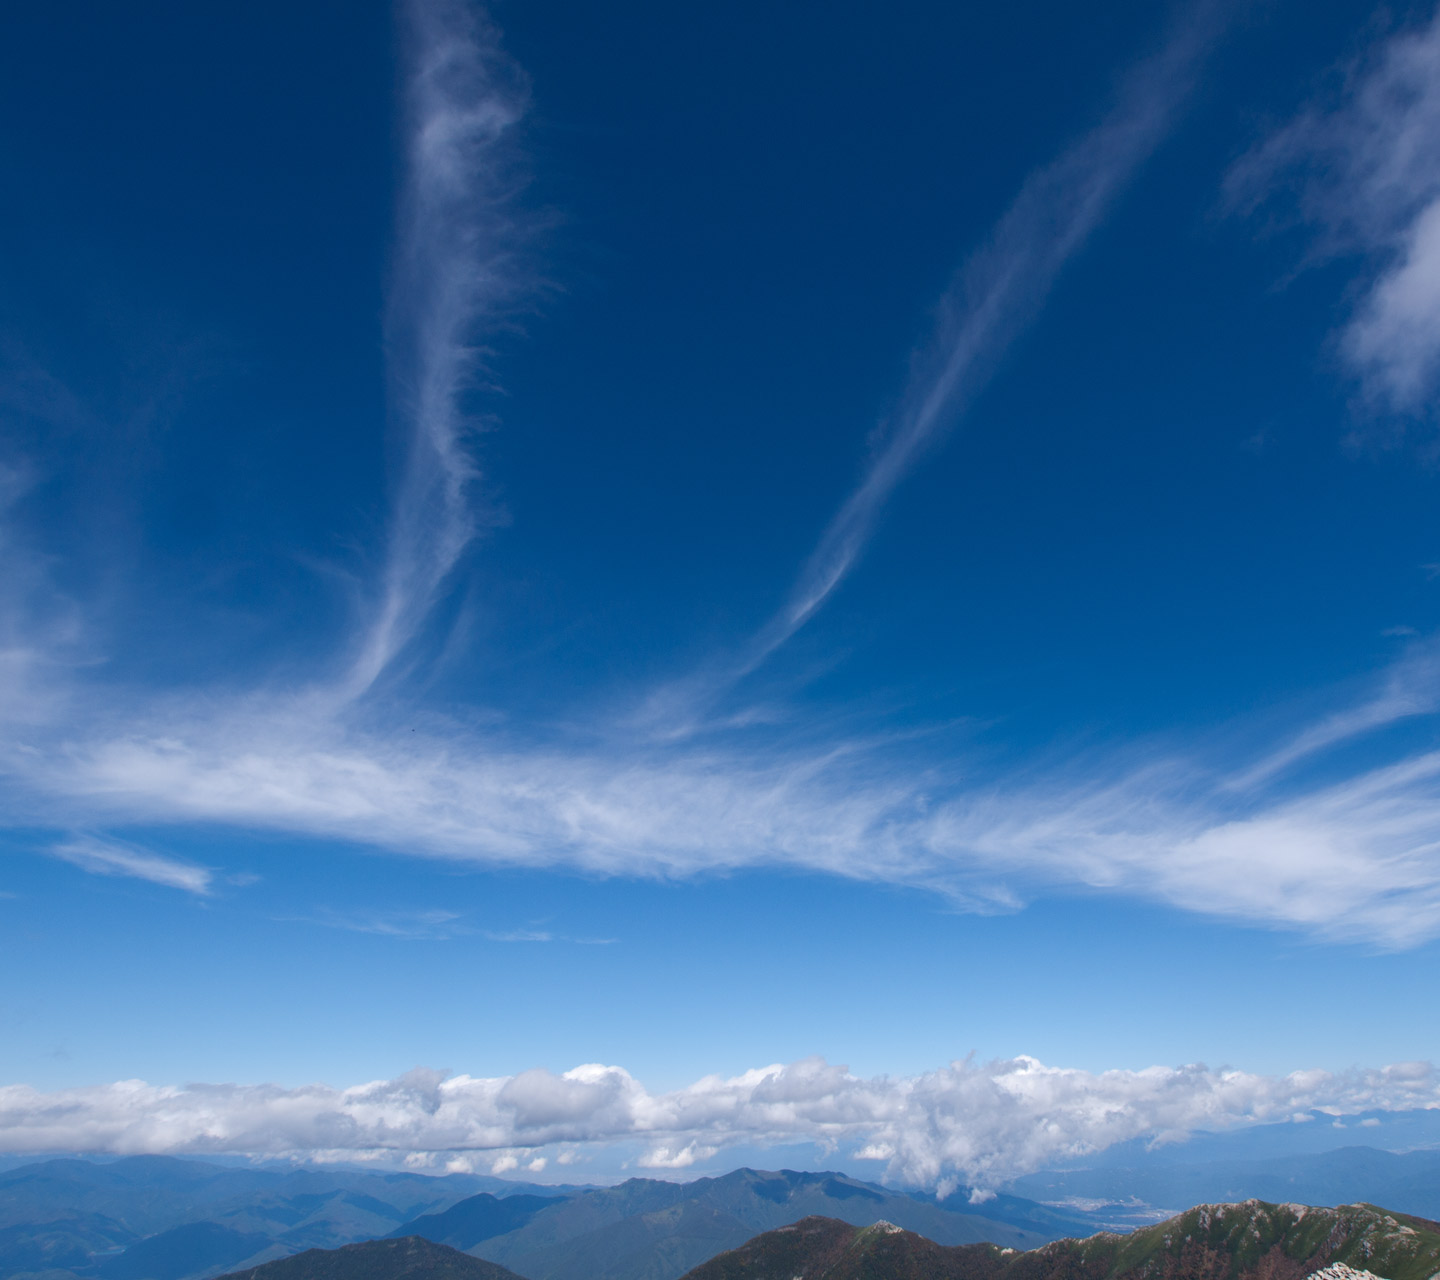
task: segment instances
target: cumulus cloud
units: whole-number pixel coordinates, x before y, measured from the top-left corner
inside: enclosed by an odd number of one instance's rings
[[[1412,413],[1426,409],[1440,373],[1440,170],[1434,159],[1440,152],[1440,17],[1438,13],[1429,23],[1391,36],[1346,72],[1339,100],[1312,104],[1241,160],[1228,176],[1227,189],[1233,204],[1243,209],[1295,202],[1301,218],[1317,232],[1313,254],[1316,259],[1358,254],[1369,264],[1371,275],[1340,338],[1340,351],[1376,401],[1393,410]]]
[[[209,868],[167,857],[129,845],[91,838],[80,838],[53,846],[50,851],[55,857],[79,867],[92,874],[135,878],[205,896],[212,892],[214,874]]]
[[[1030,1057],[979,1064],[967,1060],[914,1077],[860,1077],[820,1059],[763,1067],[729,1078],[710,1076],[670,1093],[653,1093],[620,1067],[589,1064],[558,1075],[536,1069],[513,1077],[483,1078],[426,1071],[349,1088],[216,1085],[154,1086],[136,1080],[44,1093],[23,1085],[0,1087],[0,1151],[227,1153],[331,1159],[378,1158],[443,1168],[488,1152],[492,1171],[544,1168],[543,1148],[562,1143],[573,1160],[576,1144],[644,1143],[643,1167],[681,1169],[737,1144],[766,1146],[801,1141],[859,1148],[858,1154],[887,1161],[887,1176],[915,1185],[986,1187],[1065,1158],[1082,1156],[1129,1139],[1177,1140],[1195,1129],[1217,1130],[1322,1111],[1334,1115],[1440,1106],[1440,1076],[1428,1062],[1342,1072],[1302,1071],[1276,1077],[1190,1066],[1092,1072],[1046,1066]]]
[[[682,1146],[676,1147],[661,1145],[646,1150],[634,1163],[639,1167],[649,1169],[665,1169],[674,1170],[688,1168],[717,1154],[719,1148],[714,1146],[700,1146],[694,1140]]]

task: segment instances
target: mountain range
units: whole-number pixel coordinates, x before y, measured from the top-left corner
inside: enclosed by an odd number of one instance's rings
[[[612,1188],[540,1187],[469,1175],[374,1174],[349,1171],[237,1169],[158,1157],[139,1157],[102,1164],[78,1160],[49,1161],[0,1173],[0,1280],[201,1280],[256,1267],[312,1248],[329,1249],[366,1240],[418,1236],[504,1265],[536,1280],[588,1280],[599,1275],[673,1278],[722,1249],[732,1248],[760,1232],[816,1212],[859,1224],[887,1217],[950,1244],[988,1239],[1022,1248],[1088,1228],[1083,1218],[1012,1196],[997,1197],[976,1215],[961,1196],[941,1203],[922,1195],[907,1195],[834,1173],[760,1173],[748,1170],[686,1184],[635,1178]]]
[[[817,1214],[763,1233],[688,1270],[680,1280],[1382,1280],[1432,1280],[1440,1271],[1440,1224],[1363,1205],[1319,1208],[1252,1201],[1236,1204],[1203,1205],[1162,1223],[1126,1235],[1104,1232],[1082,1239],[1062,1239],[1026,1252],[989,1243],[945,1245],[883,1220],[863,1227]],[[366,1242],[328,1251],[312,1250],[229,1276],[223,1280],[496,1280],[522,1280],[511,1270],[414,1236]],[[618,1259],[598,1254],[592,1258],[592,1275],[603,1276]]]
[[[746,1169],[685,1184],[639,1179],[574,1197],[543,1209],[522,1227],[473,1244],[452,1240],[476,1255],[498,1262],[534,1280],[671,1280],[718,1252],[738,1246],[758,1233],[816,1213],[862,1226],[886,1218],[948,1244],[990,1241],[1024,1250],[1074,1230],[1074,1222],[1035,1204],[1010,1199],[1003,1208],[1026,1225],[972,1213],[963,1199],[954,1204],[906,1195],[834,1173],[763,1172]]]
[[[740,1248],[719,1255],[686,1274],[684,1280],[958,1280],[1298,1280],[1326,1273],[1323,1280],[1431,1280],[1440,1270],[1440,1224],[1358,1204],[1330,1209],[1249,1201],[1242,1204],[1202,1205],[1167,1221],[1127,1235],[1101,1233],[1082,1240],[1066,1239],[1024,1253],[987,1244],[947,1247],[886,1222],[862,1228],[817,1216],[762,1234]]]
[[[389,1233],[392,1238],[415,1236],[460,1250],[471,1248],[482,1242],[514,1231],[524,1226],[542,1210],[564,1202],[564,1198],[521,1194],[500,1198],[487,1193],[481,1193],[462,1200],[443,1211],[421,1215]]]
[[[0,1172],[0,1278],[46,1272],[89,1280],[175,1280],[188,1276],[212,1276],[249,1262],[281,1257],[309,1248],[328,1248],[385,1235],[416,1216],[441,1211],[479,1192],[533,1193],[533,1186],[474,1175],[433,1176],[305,1168],[278,1170],[234,1168],[166,1157],[143,1156],[102,1163],[76,1159],[49,1160]],[[574,1193],[578,1187],[552,1189],[550,1195]]]
[[[1146,1225],[1159,1216],[1152,1203],[1205,1188],[1265,1189],[1270,1200],[1334,1203],[1359,1183],[1394,1193],[1367,1197],[1413,1215],[1440,1199],[1440,1151],[1399,1153],[1353,1148],[1255,1161],[1160,1166],[1146,1152],[1140,1180],[1119,1164],[1035,1175],[1011,1185],[1032,1194],[935,1195],[890,1189],[840,1173],[742,1170],[684,1183],[638,1178],[611,1187],[541,1186],[465,1174],[441,1176],[317,1168],[255,1169],[148,1156],[113,1161],[51,1160],[0,1173],[0,1280],[207,1280],[299,1255],[363,1242],[420,1238],[535,1280],[670,1280],[766,1232],[815,1216],[862,1228],[884,1221],[944,1248],[978,1243],[1025,1252],[1063,1238],[1090,1237],[1099,1224]],[[1179,1203],[1251,1197],[1198,1195]]]
[[[1252,1198],[1323,1205],[1362,1201],[1431,1219],[1440,1219],[1440,1150],[1384,1151],[1362,1145],[1325,1151],[1252,1160],[1214,1160],[1191,1163],[1163,1163],[1153,1160],[1141,1166],[1108,1166],[1039,1173],[1014,1180],[1008,1188],[1019,1196],[1054,1204],[1107,1225],[1126,1226],[1201,1202],[1231,1202]]]

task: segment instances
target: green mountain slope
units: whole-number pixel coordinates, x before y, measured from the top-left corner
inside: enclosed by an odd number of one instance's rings
[[[1440,1225],[1361,1204],[1325,1209],[1249,1201],[1233,1205],[1205,1205],[1130,1235],[1103,1233],[1081,1240],[1061,1240],[1025,1253],[986,1245],[946,1247],[887,1223],[862,1229],[821,1217],[766,1233],[692,1270],[684,1280],[945,1280],[1297,1280],[1338,1262],[1389,1280],[1432,1280],[1440,1271]]]
[[[721,1255],[686,1274],[685,1280],[988,1280],[991,1255],[1000,1256],[991,1246],[942,1246],[923,1237],[883,1223],[859,1228],[832,1219],[813,1217],[759,1236],[740,1248]]]
[[[1201,1205],[1167,1221],[1124,1237],[1105,1233],[1080,1242],[1062,1241],[1035,1252],[1037,1257],[1070,1250],[1091,1267],[1103,1267],[1103,1276],[1149,1280],[1153,1277],[1223,1276],[1238,1280],[1290,1280],[1337,1262],[1393,1280],[1428,1280],[1440,1271],[1440,1224],[1365,1205],[1318,1208],[1251,1201],[1229,1205]],[[1007,1280],[1030,1280],[1031,1274],[1016,1261]]]
[[[367,1241],[331,1250],[314,1249],[231,1274],[225,1280],[423,1280],[522,1280],[514,1273],[500,1266],[419,1237]]]

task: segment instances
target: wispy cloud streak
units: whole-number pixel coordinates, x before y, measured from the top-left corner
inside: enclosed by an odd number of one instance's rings
[[[697,738],[598,743],[593,724],[548,738],[422,719],[369,716],[280,689],[126,700],[98,678],[59,708],[50,694],[8,711],[0,756],[12,822],[94,831],[135,823],[219,823],[358,842],[403,853],[484,865],[570,868],[609,875],[688,876],[777,867],[932,889],[973,910],[1011,910],[1032,894],[1093,889],[1315,935],[1403,948],[1440,935],[1440,757],[1382,746],[1319,783],[1294,766],[1436,706],[1436,664],[1420,647],[1373,694],[1273,744],[1245,725],[1224,744],[1154,745],[1141,769],[1123,751],[1000,777],[922,744],[829,740],[816,747],[758,729],[742,748]],[[412,149],[391,333],[413,429],[376,620],[347,679],[352,694],[368,688],[410,641],[474,532],[470,489],[477,474],[464,442],[463,391],[479,366],[470,335],[501,314],[511,291],[504,158],[522,93],[483,21],[448,2],[412,10]],[[1186,28],[1129,80],[1110,119],[1032,179],[953,290],[930,355],[920,362],[903,412],[777,617],[745,659],[752,667],[814,614],[856,560],[883,504],[925,447],[969,401],[1136,167],[1164,135],[1216,30],[1214,18]],[[64,857],[105,874],[138,874],[203,893],[206,873],[110,843],[68,846]],[[43,646],[26,644],[13,664],[28,671]]]
[[[466,439],[474,429],[463,400],[484,373],[483,333],[501,325],[521,289],[516,260],[519,232],[510,204],[516,182],[512,139],[526,103],[525,78],[500,48],[498,34],[482,13],[459,0],[407,0],[402,9],[408,57],[406,170],[398,221],[398,247],[389,303],[387,346],[393,405],[407,439],[377,609],[348,677],[347,690],[356,695],[369,687],[414,637],[440,590],[478,529],[474,490],[480,475]]]
[[[1311,262],[1358,254],[1364,260],[1369,277],[1339,338],[1339,351],[1374,403],[1394,411],[1419,414],[1428,411],[1440,376],[1440,143],[1440,16],[1438,12],[1427,25],[1396,33],[1348,69],[1338,102],[1311,104],[1237,163],[1226,180],[1228,200],[1241,211],[1292,206],[1315,233]]]
[[[379,735],[299,715],[198,707],[188,721],[166,717],[10,759],[34,799],[94,828],[127,822],[218,822],[350,840],[416,855],[487,865],[575,868],[592,874],[679,877],[776,867],[926,888],[974,911],[1012,910],[1033,894],[1094,890],[1168,903],[1180,909],[1386,947],[1409,947],[1440,935],[1440,754],[1408,752],[1385,739],[1369,697],[1349,716],[1333,716],[1278,749],[1252,748],[1254,781],[1237,784],[1235,737],[1166,750],[1153,743],[1142,766],[1123,754],[1053,761],[1023,777],[982,774],[963,759],[944,762],[912,744],[805,750],[776,740],[729,750],[685,744],[621,751],[563,741],[549,747],[460,731]],[[1302,743],[1315,763],[1365,737],[1369,764],[1314,778],[1282,779],[1274,764]]]
[[[134,878],[204,896],[212,891],[214,875],[210,869],[112,840],[83,837],[55,845],[51,850],[52,855],[93,874]]]
[[[460,913],[437,909],[409,911],[344,911],[325,908],[310,916],[287,918],[352,932],[405,940],[445,940],[471,931],[460,924]]]
[[[1440,652],[1432,645],[1418,645],[1390,668],[1374,696],[1322,718],[1238,774],[1231,782],[1237,789],[1256,786],[1335,745],[1408,718],[1434,713],[1440,706]]]
[[[860,481],[825,530],[779,611],[761,628],[733,664],[704,682],[722,688],[753,672],[816,614],[854,566],[892,493],[937,436],[958,421],[985,386],[1008,349],[1038,315],[1060,272],[1095,230],[1127,182],[1168,133],[1221,29],[1224,7],[1210,2],[1187,11],[1161,50],[1137,66],[1124,81],[1115,105],[1101,123],[1049,164],[1031,174],[982,247],[962,269],[938,305],[938,323],[926,347],[914,356],[909,384]]]
[[[1440,1079],[1431,1063],[1408,1063],[1336,1073],[1315,1070],[1274,1077],[1191,1066],[1093,1072],[1047,1066],[1031,1057],[977,1063],[968,1061],[910,1077],[861,1077],[819,1058],[761,1067],[727,1079],[713,1075],[668,1093],[653,1093],[621,1067],[587,1064],[558,1075],[538,1068],[507,1077],[481,1078],[422,1070],[349,1088],[216,1085],[152,1086],[138,1080],[45,1093],[23,1085],[0,1087],[0,1152],[223,1153],[339,1159],[380,1156],[418,1168],[463,1153],[497,1152],[509,1163],[558,1143],[569,1149],[626,1142],[642,1144],[641,1167],[682,1167],[736,1144],[767,1146],[808,1140],[886,1163],[890,1179],[948,1190],[959,1180],[983,1188],[1062,1159],[1080,1157],[1140,1136],[1176,1140],[1197,1129],[1220,1130],[1321,1110],[1335,1114],[1440,1106]]]

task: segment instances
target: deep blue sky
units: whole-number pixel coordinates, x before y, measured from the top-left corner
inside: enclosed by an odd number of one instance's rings
[[[484,1077],[613,1062],[658,1090],[818,1054],[866,1077],[1025,1054],[1089,1072],[1200,1062],[1268,1075],[1440,1058],[1434,1022],[1412,1016],[1440,956],[1440,808],[1432,765],[1440,582],[1433,399],[1440,293],[1429,230],[1440,40],[1426,4],[1102,5],[497,3],[485,28],[449,4],[169,4],[25,6],[0,49],[0,475],[4,480],[4,860],[0,864],[0,1081],[53,1089],[127,1080],[349,1085],[426,1065]],[[827,525],[884,461],[960,332],[991,344],[864,519],[832,591],[795,627],[781,622]],[[426,162],[408,147],[428,115],[476,99],[513,112],[498,141],[463,153],[447,202],[425,206]],[[406,112],[436,30],[490,61]],[[413,380],[450,340],[481,351],[436,376],[450,451],[432,454]],[[1011,267],[1031,295],[978,321],[987,288]],[[454,285],[473,313],[449,329],[432,300]],[[1367,1009],[1368,1034],[1335,1036],[1336,1008]],[[1078,182],[1110,184],[1081,228]],[[1044,280],[1026,263],[1075,229]],[[1181,49],[1156,88],[1144,68]]]

